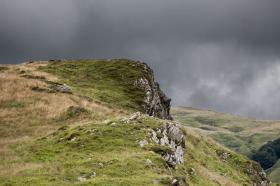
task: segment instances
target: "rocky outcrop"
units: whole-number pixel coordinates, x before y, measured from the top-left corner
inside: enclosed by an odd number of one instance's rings
[[[144,105],[144,110],[146,114],[163,119],[167,119],[171,120],[172,118],[170,114],[170,105],[171,99],[167,97],[164,93],[160,88],[159,84],[154,80],[154,75],[152,70],[148,65],[144,63],[140,63],[140,65],[143,65],[144,72],[145,76],[141,77],[135,81],[134,85],[144,90],[145,92]]]
[[[66,93],[71,94],[72,92],[72,91],[71,87],[65,84],[62,84],[54,83],[48,87],[56,92]]]
[[[184,132],[180,124],[176,122],[172,121],[163,121],[163,123],[161,123],[161,126],[155,129],[149,128],[147,129],[149,133],[149,139],[143,139],[138,141],[139,147],[143,148],[146,146],[150,146],[150,150],[151,150],[162,155],[162,158],[166,161],[169,166],[174,168],[177,164],[181,164],[184,163],[185,143],[186,137]],[[122,122],[126,124],[134,124],[141,119],[149,117],[149,116],[141,114],[140,112],[136,112],[131,115],[131,116],[121,119]]]
[[[248,175],[252,178],[254,186],[269,186],[271,185],[271,181],[268,178],[265,171],[264,171],[258,163],[251,161],[249,163],[248,161],[247,171]]]
[[[174,167],[178,164],[180,164],[184,163],[184,159],[185,141],[185,136],[182,130],[178,124],[171,122],[167,122],[160,128],[156,130],[151,130],[151,137],[152,141],[153,141],[161,146],[165,146],[169,148],[170,148],[170,150],[161,155],[163,156],[164,160],[172,167]]]

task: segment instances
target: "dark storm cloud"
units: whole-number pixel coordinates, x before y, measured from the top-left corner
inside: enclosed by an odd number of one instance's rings
[[[29,60],[56,58],[104,58],[127,57],[148,62],[154,69],[157,77],[163,88],[172,98],[174,104],[206,108],[261,118],[280,118],[280,94],[278,95],[280,87],[280,17],[279,13],[280,1],[276,0],[178,0],[174,1],[166,0],[151,1],[145,0],[140,1],[122,0],[85,0],[81,1],[71,0],[49,1],[37,0],[0,0],[0,63],[16,63]]]

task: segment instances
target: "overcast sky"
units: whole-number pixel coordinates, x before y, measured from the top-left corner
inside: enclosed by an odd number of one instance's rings
[[[43,0],[0,0],[0,63],[19,63],[24,61],[33,60],[76,58],[129,58],[144,61],[151,65],[162,88],[172,99],[173,105],[183,105],[254,117],[261,119],[280,119],[280,0],[137,0]]]

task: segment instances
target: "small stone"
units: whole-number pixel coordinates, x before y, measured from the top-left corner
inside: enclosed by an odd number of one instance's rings
[[[139,119],[141,117],[141,113],[139,112],[135,112],[137,113],[133,113],[128,119],[131,121]]]
[[[114,121],[111,125],[112,127],[116,127],[117,125]]]
[[[146,159],[145,164],[148,165],[152,165],[153,163],[150,159]]]
[[[196,174],[196,170],[193,168],[191,168],[189,174],[191,175],[195,175]]]
[[[77,181],[84,182],[87,180],[86,178],[81,176],[81,177],[76,178],[79,180]]]
[[[174,178],[171,184],[171,186],[179,186],[179,180],[175,179]]]
[[[226,152],[223,152],[220,156],[220,158],[224,161],[225,161],[230,157],[230,153]]]
[[[63,93],[67,93],[71,94],[72,92],[72,91],[71,87],[65,84],[61,84],[53,83],[50,87],[52,90]]]
[[[141,115],[141,113],[139,112],[135,112],[137,113],[133,113],[130,117],[126,118],[123,118],[121,121],[127,124],[131,121],[134,121],[140,119]]]
[[[108,119],[104,121],[103,120],[103,124],[108,124],[112,121]]]
[[[144,139],[144,140],[139,141],[140,148],[141,147],[143,147],[148,144],[148,141]]]
[[[100,163],[97,164],[102,168],[104,167],[104,164],[100,162]]]
[[[93,172],[90,177],[91,178],[95,178],[96,176],[96,172]]]

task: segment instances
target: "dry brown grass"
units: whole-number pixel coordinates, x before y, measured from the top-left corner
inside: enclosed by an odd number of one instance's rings
[[[105,106],[75,95],[58,93],[53,94],[45,92],[36,92],[31,90],[31,87],[47,88],[49,86],[47,84],[39,80],[31,79],[27,79],[14,72],[10,70],[10,72],[0,73],[0,90],[1,88],[0,102],[2,101],[13,100],[30,102],[31,100],[35,100],[24,110],[31,112],[34,110],[39,110],[43,113],[46,118],[54,118],[60,115],[67,110],[70,106],[77,106],[84,107],[94,112],[97,112],[105,115],[116,116],[122,113],[124,111],[109,108]],[[32,64],[17,65],[16,67],[22,69],[29,69],[32,75],[38,75],[43,76],[47,78],[55,79],[57,78],[44,72],[36,71],[36,67],[43,65],[40,63],[30,63]],[[17,110],[8,108],[1,110],[1,116],[7,116],[11,112],[16,114]]]
[[[228,177],[224,176],[219,173],[214,172],[209,170],[204,167],[199,165],[200,166],[196,167],[201,175],[202,175],[219,184],[219,185],[230,186],[240,186],[240,184],[238,184],[232,180]]]
[[[68,122],[62,123],[71,126],[82,125],[95,120],[105,119],[118,117],[127,114],[121,110],[112,109],[74,94],[40,92],[31,90],[31,87],[38,87],[47,89],[48,85],[43,81],[36,79],[29,79],[22,77],[22,73],[35,76],[42,76],[51,81],[58,81],[57,77],[37,70],[38,67],[47,64],[44,62],[37,62],[35,63],[15,65],[8,66],[9,70],[0,72],[0,91],[1,89],[0,99],[0,176],[7,175],[13,175],[18,173],[22,170],[32,168],[37,168],[43,165],[38,164],[18,163],[11,163],[12,161],[17,160],[17,157],[11,146],[16,143],[31,140],[38,137],[46,135],[60,127],[62,122],[56,122],[67,110],[71,106],[77,106],[85,108],[91,112],[92,117],[88,118],[77,118]],[[19,105],[5,106],[8,103],[19,103]]]
[[[12,176],[17,175],[22,171],[27,170],[34,169],[38,168],[43,167],[44,164],[34,163],[10,163],[12,164],[4,165],[0,165],[0,175],[3,176]]]

